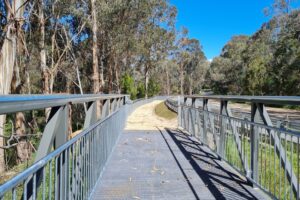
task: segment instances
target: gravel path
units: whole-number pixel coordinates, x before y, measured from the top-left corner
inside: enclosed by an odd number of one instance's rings
[[[125,130],[157,130],[157,128],[177,128],[177,118],[170,120],[165,119],[157,116],[154,110],[157,105],[163,101],[156,100],[148,104],[142,106],[138,108],[129,116]]]

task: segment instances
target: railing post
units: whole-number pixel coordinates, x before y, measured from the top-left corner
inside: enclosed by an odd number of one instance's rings
[[[197,134],[197,121],[196,116],[197,118],[196,111],[196,98],[192,98],[192,102],[191,115],[192,118],[191,121],[192,134],[195,138]]]
[[[84,129],[88,128],[90,126],[97,121],[97,102],[89,102],[87,106],[87,111],[86,113],[84,125]]]
[[[53,144],[55,149],[67,142],[68,134],[68,122],[69,112],[68,105],[59,107],[53,107],[50,112],[49,119],[43,133],[43,136],[41,140],[35,160],[36,162],[46,156],[51,151]],[[65,175],[67,164],[66,155],[62,154],[57,160],[59,164],[56,172],[58,180],[57,183],[57,187],[59,191],[55,194],[59,195],[55,198],[57,198],[65,196],[64,192],[65,184]],[[28,182],[27,193],[27,199],[31,197],[32,193],[31,187],[33,187],[32,182],[32,178],[30,178]],[[39,186],[44,175],[42,171],[37,172],[37,182],[36,187],[40,187]]]
[[[257,184],[259,180],[258,165],[259,147],[259,137],[257,127],[253,125],[251,125],[251,133],[250,137],[251,145],[251,177]],[[251,106],[251,122],[254,123],[257,121],[257,107],[256,103],[252,103]]]
[[[227,111],[226,113],[228,102],[226,101],[221,100],[220,109],[220,116],[221,114],[219,121],[220,119],[220,134],[218,144],[217,150],[219,155],[223,158],[225,157],[225,151],[226,129],[226,122],[224,117],[223,116],[223,115],[227,115]]]
[[[67,138],[68,120],[67,122],[68,112],[68,106],[63,106],[61,107],[53,107],[50,112],[49,119],[45,128],[44,129],[43,136],[40,143],[35,160],[35,162],[46,156],[51,150],[55,137],[55,146],[57,147],[66,142]],[[59,140],[61,139],[62,141]]]
[[[55,138],[54,145],[54,149],[56,149],[67,142],[68,138],[68,125],[69,109],[69,105],[63,106],[63,110],[61,114],[59,127],[56,133]],[[58,181],[57,180],[58,187],[57,198],[61,199],[65,196],[65,192],[64,188],[66,187],[65,182],[65,176],[66,170],[68,163],[65,153],[64,153],[60,155],[57,160],[59,164],[58,165],[57,172],[56,170]]]
[[[102,111],[101,118],[104,118],[110,114],[110,100],[108,99],[104,100],[103,101]]]
[[[123,105],[124,105],[128,103],[130,99],[130,96],[126,95],[123,99],[124,100]]]
[[[178,112],[177,110],[178,114],[177,118],[179,127],[182,127],[182,113],[181,100],[181,96],[178,96],[177,98],[178,108]]]
[[[187,132],[188,131],[192,136],[193,134],[192,130],[193,124],[193,117],[192,113],[193,109],[192,105],[190,106],[188,106],[187,118],[188,122],[187,120],[188,126]],[[192,100],[194,98],[191,98],[191,102]]]
[[[110,99],[110,114],[114,112],[115,103],[115,99],[113,98],[114,99]]]
[[[207,106],[208,102],[208,99],[203,98],[203,107],[202,105],[203,111],[203,141],[204,139],[203,143],[206,144],[207,144],[207,125],[208,121],[206,112],[204,112],[208,110]]]
[[[188,112],[187,103],[187,99],[188,101],[187,97],[184,97],[183,102],[183,127],[186,131],[188,127],[187,128],[187,124],[188,120],[187,122],[188,118],[187,120],[187,112],[188,114],[187,110]]]

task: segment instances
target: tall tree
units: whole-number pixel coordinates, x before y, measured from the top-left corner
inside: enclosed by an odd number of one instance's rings
[[[92,34],[93,48],[92,46],[93,54],[93,93],[97,94],[100,90],[99,74],[98,67],[98,47],[97,40],[98,40],[97,36],[98,32],[97,21],[97,14],[96,9],[97,11],[96,4],[96,0],[91,0],[91,6],[92,24]],[[103,87],[103,85],[101,85],[101,90]]]
[[[195,71],[201,61],[206,60],[206,58],[202,50],[202,48],[199,41],[195,39],[190,39],[186,37],[182,37],[180,41],[177,53],[177,57],[178,61],[180,78],[180,94],[183,95],[187,93],[192,93],[193,89],[192,84],[193,86],[193,80],[192,78]],[[186,84],[186,87],[187,91],[186,93],[184,89],[185,75],[187,75],[186,77],[189,83],[190,84]]]
[[[11,1],[5,1],[6,21],[5,30],[7,31],[3,34],[5,35],[1,48],[0,59],[0,94],[9,94],[10,92],[11,85],[16,58],[17,48],[18,37],[18,33],[21,28],[24,10],[24,0],[13,0]],[[3,172],[5,169],[4,150],[0,147],[0,172]],[[4,144],[3,131],[5,131],[1,127],[0,131],[0,146],[2,147]],[[4,127],[5,120],[5,116],[1,114],[0,119],[0,126]]]

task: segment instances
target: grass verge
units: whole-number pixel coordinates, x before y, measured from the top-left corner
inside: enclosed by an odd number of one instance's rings
[[[168,108],[165,104],[165,102],[162,102],[156,106],[155,109],[155,114],[158,116],[168,120],[175,119],[177,116],[178,115],[174,112],[168,109]]]

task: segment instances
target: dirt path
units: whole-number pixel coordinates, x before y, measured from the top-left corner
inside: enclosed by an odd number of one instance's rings
[[[164,127],[172,128],[176,128],[177,126],[177,118],[170,120],[165,119],[157,116],[154,110],[157,105],[163,101],[159,101],[157,100],[150,103],[142,106],[138,108],[129,116],[125,130],[157,130],[157,126],[159,128],[166,128]]]

